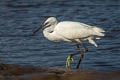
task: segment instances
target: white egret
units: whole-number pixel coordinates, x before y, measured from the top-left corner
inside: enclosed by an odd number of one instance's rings
[[[47,19],[42,26],[35,31],[34,30],[33,35],[41,29],[45,29],[43,30],[44,38],[45,36],[48,40],[56,42],[63,41],[68,42],[77,43],[77,48],[81,51],[79,51],[75,53],[70,54],[70,56],[68,56],[66,63],[66,67],[70,67],[70,63],[71,59],[73,62],[73,58],[72,58],[74,55],[81,54],[80,59],[78,63],[76,68],[79,68],[80,62],[81,62],[84,55],[84,52],[88,51],[88,48],[84,45],[82,41],[85,40],[87,40],[96,47],[98,47],[98,46],[93,39],[95,38],[96,39],[100,39],[100,37],[104,36],[104,33],[102,32],[106,32],[104,30],[95,26],[91,26],[83,23],[71,21],[66,21],[58,22],[56,18],[55,17],[51,17]],[[80,45],[84,47],[85,49],[83,52],[80,48]]]

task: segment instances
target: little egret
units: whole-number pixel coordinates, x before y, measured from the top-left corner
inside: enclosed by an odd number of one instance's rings
[[[88,50],[88,49],[83,43],[84,40],[87,40],[96,47],[98,47],[98,46],[93,39],[95,38],[96,39],[100,39],[100,37],[104,36],[104,32],[105,32],[104,30],[95,26],[91,26],[83,23],[70,21],[66,21],[58,22],[56,18],[55,17],[51,17],[49,18],[45,21],[43,25],[33,32],[33,35],[37,34],[35,33],[37,32],[41,29],[45,29],[43,31],[44,37],[45,37],[49,40],[51,41],[58,42],[62,41],[75,43],[77,44],[77,48],[80,50],[78,52],[70,54],[70,56],[68,56],[66,62],[66,66],[67,68],[70,67],[70,63],[71,61],[74,62],[74,59],[72,58],[74,55],[81,54],[79,61],[76,68],[79,68],[81,62],[84,56],[84,52],[87,52]],[[84,49],[85,50],[81,50],[80,48],[80,44]]]

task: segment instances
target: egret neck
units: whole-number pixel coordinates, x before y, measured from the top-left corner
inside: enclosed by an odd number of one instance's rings
[[[54,24],[48,27],[43,30],[43,34],[47,39],[55,42],[60,41],[60,37],[55,33],[54,29],[57,24],[57,23]]]

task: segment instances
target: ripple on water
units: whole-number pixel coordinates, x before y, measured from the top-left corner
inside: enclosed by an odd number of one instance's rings
[[[120,29],[119,24],[120,26],[119,18],[120,10],[119,1],[117,0],[103,1],[105,0],[95,0],[91,2],[88,0],[81,1],[77,0],[72,0],[66,1],[68,0],[63,0],[59,1],[55,0],[48,1],[44,0],[14,0],[16,1],[9,0],[5,0],[0,3],[0,58],[1,62],[12,64],[28,65],[41,66],[65,66],[65,61],[67,56],[71,53],[76,51],[75,45],[70,43],[54,43],[49,41],[44,38],[42,33],[40,31],[36,36],[32,37],[24,37],[21,35],[31,34],[34,30],[40,26],[40,24],[44,22],[48,17],[53,16],[57,17],[60,21],[65,20],[69,20],[82,22],[91,25],[98,26],[106,30],[105,31],[106,36],[104,37],[100,40],[96,40],[96,41],[100,48],[96,48],[90,44],[86,43],[85,43],[89,49],[89,50],[86,54],[85,52],[85,57],[81,65],[82,68],[84,68],[102,70],[115,70],[120,69],[120,61],[119,63],[120,55],[120,34],[119,36]],[[74,57],[76,62],[72,64],[73,68],[77,64],[79,57],[79,55]]]

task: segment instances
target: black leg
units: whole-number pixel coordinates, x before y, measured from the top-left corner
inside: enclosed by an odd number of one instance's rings
[[[77,44],[77,47],[79,50],[78,52],[70,54],[70,56],[68,56],[66,63],[66,67],[69,68],[70,66],[70,62],[73,56],[76,55],[81,54],[79,61],[76,68],[78,69],[80,66],[80,64],[84,56],[84,52],[88,51],[88,49],[81,41],[81,44],[85,49],[83,52],[82,49],[80,49],[80,44]]]
[[[80,59],[78,63],[76,68],[78,69],[82,60],[84,56],[84,52],[79,48],[80,51],[79,51],[75,53],[70,54],[70,61],[72,57],[76,55],[81,54]],[[68,67],[70,67],[69,65]]]
[[[82,51],[79,44],[77,44],[77,48],[81,51],[79,51],[80,53],[78,54],[81,54],[79,61],[76,68],[78,69],[80,66],[80,64],[84,56],[84,52],[88,51],[87,47],[84,45],[84,46],[85,50],[83,51]],[[83,47],[83,44],[81,44],[82,45]]]
[[[69,68],[70,68],[70,63],[72,59],[75,60],[72,58],[75,54],[76,55],[80,54],[80,51],[78,51],[78,52],[70,54],[71,55],[67,57],[66,63],[66,67]]]
[[[75,55],[81,54],[80,53],[80,51],[78,51],[78,52],[70,54],[71,58],[72,57]]]
[[[80,39],[80,44],[77,44],[77,48],[80,49],[80,45],[85,49],[84,52],[87,52],[88,50],[88,49]]]
[[[80,53],[81,55],[78,63],[76,68],[78,69],[80,66],[80,64],[84,56],[84,53],[81,49]]]

